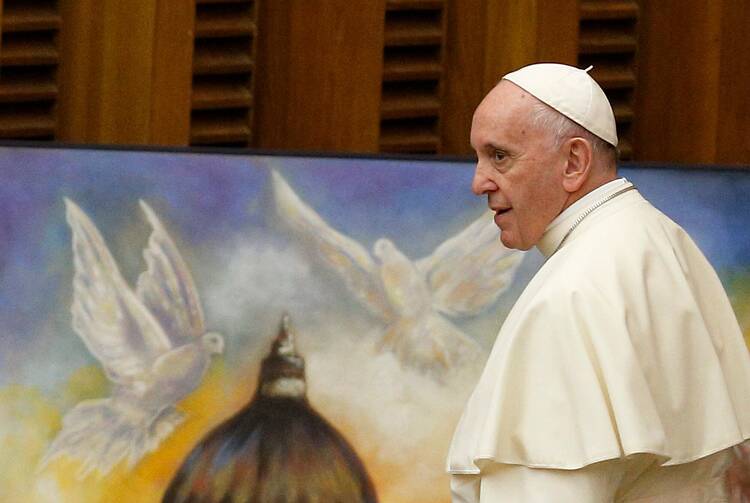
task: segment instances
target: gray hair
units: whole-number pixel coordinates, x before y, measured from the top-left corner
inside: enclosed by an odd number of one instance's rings
[[[614,164],[618,157],[617,148],[592,133],[546,104],[539,100],[533,100],[531,115],[531,121],[532,125],[548,132],[553,142],[554,148],[558,148],[567,140],[574,137],[581,137],[590,142],[595,159],[603,159],[609,163]]]

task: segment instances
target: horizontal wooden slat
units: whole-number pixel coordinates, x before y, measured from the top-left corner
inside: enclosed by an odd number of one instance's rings
[[[406,153],[411,152],[436,152],[439,146],[439,139],[437,135],[425,132],[424,133],[416,132],[406,133],[395,132],[388,134],[381,134],[380,143],[380,150],[383,152],[392,152],[397,153],[402,152]]]
[[[251,133],[247,120],[240,118],[225,118],[217,116],[216,118],[193,118],[191,125],[190,140],[191,144],[196,145],[204,145],[228,143],[245,143],[249,141]]]
[[[54,135],[55,129],[55,122],[51,114],[38,112],[18,112],[8,113],[0,111],[0,138],[23,138],[50,137]]]
[[[440,102],[436,96],[432,95],[421,95],[406,93],[398,95],[383,95],[381,102],[381,118],[388,119],[397,118],[420,117],[438,117],[440,109]]]
[[[445,0],[387,0],[386,7],[387,11],[400,10],[437,10],[443,8],[445,4]]]
[[[620,155],[620,159],[625,160],[631,159],[633,155],[633,150],[632,146],[630,142],[627,138],[620,138],[618,144],[618,148]]]
[[[602,88],[607,89],[612,89],[631,88],[635,86],[636,82],[636,77],[632,68],[613,67],[599,66],[595,66],[591,73],[592,77],[599,83]]]
[[[632,106],[629,104],[624,103],[620,104],[614,104],[612,106],[616,122],[619,123],[631,122],[634,117],[634,112]]]
[[[391,62],[385,61],[383,69],[383,81],[438,79],[442,73],[442,66],[437,62]]]
[[[256,27],[250,14],[243,14],[239,16],[232,12],[226,13],[203,13],[196,18],[196,37],[226,37],[250,35],[255,33]]]
[[[637,3],[633,1],[603,0],[605,1],[581,1],[579,9],[580,18],[584,20],[609,19],[628,19],[637,18],[639,10]]]
[[[61,25],[61,18],[53,6],[37,5],[22,5],[6,2],[2,18],[2,29],[3,33],[8,33],[26,31],[57,30]]]
[[[253,3],[253,0],[196,0],[196,4],[200,5],[203,4],[227,4],[248,3]]]
[[[249,72],[253,69],[254,63],[249,53],[244,51],[236,50],[229,50],[218,48],[206,48],[199,45],[195,48],[193,67],[194,74],[225,74]]]
[[[4,103],[36,101],[46,101],[55,99],[58,93],[58,89],[54,82],[48,81],[22,79],[16,79],[11,75],[3,75],[0,79],[0,102]]]
[[[192,109],[213,109],[230,108],[249,107],[252,105],[253,99],[250,89],[245,85],[234,83],[198,83],[194,84],[192,98]]]
[[[416,22],[414,23],[396,23],[390,24],[386,23],[385,34],[385,46],[391,46],[434,45],[439,45],[442,41],[443,32],[440,26],[426,23]]]
[[[591,34],[581,32],[579,39],[579,54],[596,54],[626,52],[634,52],[637,46],[637,41],[635,35],[597,33]]]
[[[3,41],[2,49],[0,52],[0,63],[3,67],[8,66],[21,65],[25,66],[36,65],[53,65],[58,63],[58,53],[52,41],[16,41],[11,37]]]

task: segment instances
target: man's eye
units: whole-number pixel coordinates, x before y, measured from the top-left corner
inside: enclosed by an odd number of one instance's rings
[[[497,162],[501,161],[506,157],[506,153],[502,151],[496,149],[493,153],[493,160]]]

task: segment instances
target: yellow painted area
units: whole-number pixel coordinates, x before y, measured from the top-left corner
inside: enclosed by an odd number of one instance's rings
[[[736,315],[746,343],[750,349],[750,269],[748,269],[737,273],[729,278],[729,285],[728,290],[731,303]]]
[[[110,386],[110,382],[98,364],[94,364],[82,367],[72,373],[68,379],[62,390],[62,398],[66,407],[71,407],[83,400],[103,397],[109,395]]]
[[[130,471],[123,462],[111,472],[103,476],[94,472],[81,481],[76,474],[80,464],[75,460],[67,458],[55,460],[35,478],[30,499],[28,491],[22,500],[37,503],[68,502],[91,503],[118,501],[159,502],[172,477],[192,448],[214,427],[245,404],[250,398],[256,387],[256,372],[229,375],[221,362],[217,361],[208,371],[201,386],[177,406],[185,415],[185,421],[160,446],[157,451],[146,456]],[[26,422],[24,431],[34,432],[39,429]],[[34,467],[44,450],[40,450],[30,465]],[[50,436],[50,441],[59,428],[59,413],[57,413],[58,423]],[[84,383],[91,384],[91,379],[78,377]],[[76,388],[74,378],[69,384],[69,388]],[[13,501],[4,499],[0,497],[0,501]],[[30,472],[33,480],[34,469]],[[43,441],[42,448],[47,445]],[[28,472],[29,466],[24,469]]]
[[[13,385],[0,389],[0,502],[27,501],[29,492],[34,482],[36,464],[43,454],[50,439],[60,427],[60,414],[45,398],[42,394],[33,388]]]

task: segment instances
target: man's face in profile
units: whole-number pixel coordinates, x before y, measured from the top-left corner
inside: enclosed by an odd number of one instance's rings
[[[501,240],[505,246],[526,251],[538,242],[550,222],[561,212],[568,195],[562,185],[562,172],[565,166],[565,158],[555,144],[552,134],[535,125],[532,120],[533,106],[537,100],[516,85],[502,80],[485,98],[474,113],[471,132],[471,142],[478,159],[472,186],[473,193],[487,196],[489,207],[496,213],[495,222],[501,230]]]

